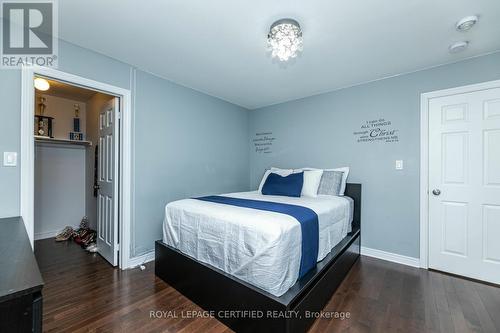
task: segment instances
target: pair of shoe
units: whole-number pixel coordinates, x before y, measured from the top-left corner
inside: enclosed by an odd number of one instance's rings
[[[75,242],[80,245],[84,248],[88,245],[94,242],[95,242],[95,231],[94,231],[90,229],[85,229],[81,228],[76,231],[74,239]]]
[[[82,247],[86,247],[91,244],[96,242],[96,232],[90,229],[89,229],[87,233],[82,238]]]
[[[86,251],[91,252],[89,253],[94,253],[98,251],[98,248],[96,243],[94,243],[90,244],[90,245],[86,247]]]
[[[66,241],[72,237],[75,231],[74,231],[72,227],[68,226],[64,228],[63,231],[56,236],[55,239],[57,242]]]

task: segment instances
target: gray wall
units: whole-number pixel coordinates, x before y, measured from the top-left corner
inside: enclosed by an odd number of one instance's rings
[[[135,76],[135,69],[122,62],[62,41],[59,45],[59,70],[132,90],[134,106],[135,127],[133,137],[135,153],[133,171],[135,191],[133,195],[134,225],[131,248],[132,255],[139,255],[154,248],[154,240],[161,238],[161,217],[165,204],[172,199],[212,192],[248,190],[249,158],[247,149],[248,111],[216,98],[208,96],[140,71]],[[19,70],[0,70],[0,117],[0,151],[20,151],[21,74]],[[14,168],[0,167],[0,218],[20,215],[20,165]]]
[[[20,167],[3,167],[3,152],[8,151],[18,152],[18,159],[20,150],[20,127],[21,79],[20,72],[16,70],[0,70],[0,115],[2,119],[0,123],[0,160],[0,217],[7,217],[19,215],[20,207]]]
[[[164,206],[166,202],[198,195],[223,193],[248,190],[249,158],[247,149],[248,131],[248,112],[244,109],[200,93],[182,87],[140,71],[136,71],[135,105],[136,112],[135,127],[135,191],[135,229],[141,231],[134,234],[137,254],[152,248],[152,240],[159,238],[164,214]]]
[[[82,146],[64,145],[58,144],[36,143],[35,148],[35,192],[34,205],[35,209],[34,220],[34,233],[35,239],[40,239],[53,237],[67,226],[78,227],[81,220],[85,213],[85,152],[86,148]]]
[[[293,167],[338,167],[347,165],[351,167],[350,181],[363,183],[362,230],[362,241],[364,246],[413,257],[419,257],[419,160],[420,93],[486,81],[500,79],[500,53],[366,84],[256,110],[251,112],[249,129],[250,139],[251,186],[255,189],[265,169],[272,166],[288,168]],[[357,143],[353,132],[359,130],[364,121],[381,118],[392,121],[392,127],[398,129],[399,143]],[[275,139],[271,153],[256,153],[252,142],[256,132],[272,132]],[[404,159],[404,170],[396,171],[394,165],[396,159]]]

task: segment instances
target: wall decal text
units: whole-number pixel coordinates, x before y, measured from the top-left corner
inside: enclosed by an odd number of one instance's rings
[[[272,149],[273,143],[274,142],[276,138],[274,137],[272,132],[257,132],[254,137],[253,142],[255,148],[255,152],[258,153],[272,153]]]
[[[365,121],[360,127],[360,130],[353,132],[353,136],[354,135],[358,143],[366,143],[377,142],[390,143],[399,142],[399,130],[394,128],[391,121],[383,118],[378,119]]]

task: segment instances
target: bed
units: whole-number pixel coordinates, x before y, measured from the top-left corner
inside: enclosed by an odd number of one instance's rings
[[[299,266],[301,254],[301,229],[299,223],[292,217],[284,214],[193,199],[186,199],[170,203],[166,206],[162,240],[156,242],[155,273],[161,278],[206,310],[237,331],[255,331],[303,332],[308,328],[314,319],[285,315],[294,311],[320,311],[329,299],[359,255],[360,245],[360,216],[361,184],[347,184],[345,197],[320,196],[313,198],[297,197],[264,196],[258,192],[227,193],[224,197],[298,205],[312,210],[317,214],[319,231],[317,262],[313,269],[299,275]]]

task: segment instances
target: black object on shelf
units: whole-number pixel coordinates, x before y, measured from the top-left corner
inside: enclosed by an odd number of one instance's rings
[[[80,132],[80,118],[73,118],[73,131],[76,132]]]
[[[52,138],[53,138],[53,117],[46,116],[40,115],[36,115],[34,116],[35,120],[35,124],[34,125],[35,131],[34,135],[47,137]]]

